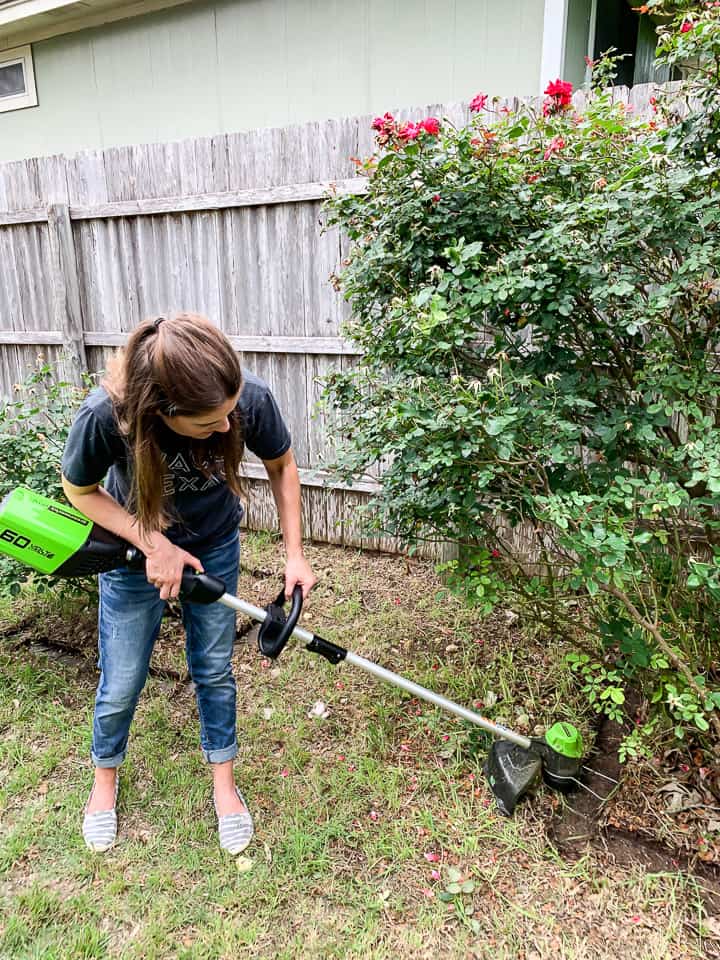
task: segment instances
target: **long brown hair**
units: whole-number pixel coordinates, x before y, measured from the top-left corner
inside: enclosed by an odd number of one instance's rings
[[[126,346],[109,361],[107,374],[102,383],[111,396],[121,432],[126,436],[131,452],[131,486],[127,509],[136,516],[141,534],[164,529],[175,519],[164,498],[164,481],[167,471],[158,436],[165,427],[158,414],[196,416],[223,405],[242,388],[242,374],[238,357],[226,336],[205,317],[187,312],[144,321],[131,333]],[[239,468],[244,449],[242,417],[236,408],[229,416],[230,430],[224,433],[215,433],[207,440],[190,439],[194,465],[207,476],[215,473],[221,461],[225,482],[234,493],[241,495]]]

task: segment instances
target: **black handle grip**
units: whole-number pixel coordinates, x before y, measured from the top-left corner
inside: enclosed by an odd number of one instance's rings
[[[180,600],[203,604],[208,604],[218,601],[226,592],[225,583],[220,579],[206,573],[197,573],[191,566],[185,566],[183,572],[181,583]],[[129,568],[137,570],[145,570],[146,556],[138,549],[130,546],[126,554],[126,561]]]
[[[180,600],[203,604],[210,604],[220,599],[226,592],[225,583],[221,579],[205,573],[198,573],[190,567],[186,566],[182,577],[180,595]]]
[[[290,611],[286,618],[284,608],[285,602],[285,593],[283,588],[275,601],[266,607],[267,615],[260,628],[258,635],[258,646],[260,651],[264,656],[275,659],[279,656],[293,632],[301,614],[303,603],[303,595],[301,585],[296,585],[293,590]]]
[[[146,557],[137,547],[129,546],[125,554],[125,558],[128,568],[136,570],[144,569]]]
[[[142,551],[96,524],[92,525],[91,532],[83,546],[78,550],[54,572],[55,576],[67,577],[82,576],[110,571],[125,566],[132,570],[145,571],[146,558]],[[191,567],[185,566],[181,583],[180,599],[202,604],[210,604],[221,598],[226,592],[225,585],[221,579],[205,574],[198,574]]]

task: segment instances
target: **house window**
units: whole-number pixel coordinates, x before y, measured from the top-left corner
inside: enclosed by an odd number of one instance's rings
[[[35,82],[31,48],[29,44],[21,47],[0,51],[0,113],[34,106],[38,104]]]

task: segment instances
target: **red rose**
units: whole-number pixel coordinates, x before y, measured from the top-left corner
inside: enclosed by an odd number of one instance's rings
[[[437,136],[440,131],[440,123],[436,118],[430,117],[422,120],[419,126],[425,130],[429,135]]]
[[[569,104],[572,98],[572,83],[563,81],[558,78],[555,82],[550,82],[544,92],[545,94],[558,100],[562,106]]]
[[[550,82],[544,92],[550,97],[544,101],[542,109],[543,115],[546,116],[560,112],[564,110],[572,104],[572,83],[562,81],[558,78],[555,82]]]
[[[478,93],[470,100],[469,108],[471,112],[478,112],[485,109],[488,97],[488,94]]]
[[[689,21],[684,21],[681,26],[680,31],[682,34],[689,32],[693,29],[693,24]]]

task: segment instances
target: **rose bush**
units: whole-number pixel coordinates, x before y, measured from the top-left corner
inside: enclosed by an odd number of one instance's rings
[[[329,200],[329,217],[351,237],[351,252],[338,279],[355,317],[346,331],[365,353],[356,369],[332,377],[326,397],[348,426],[337,468],[347,480],[381,463],[382,489],[367,522],[412,544],[426,538],[455,541],[461,548],[448,573],[451,581],[488,610],[499,601],[523,604],[538,622],[574,638],[580,650],[570,661],[598,708],[613,713],[623,699],[618,677],[646,693],[646,734],[663,723],[677,735],[720,739],[720,670],[717,643],[720,614],[720,187],[718,157],[720,66],[720,11],[716,4],[646,4],[669,15],[658,49],[665,61],[700,59],[698,74],[671,95],[658,92],[649,117],[635,116],[608,88],[612,58],[593,66],[594,94],[580,110],[573,106],[570,85],[559,79],[548,85],[544,102],[498,111],[482,92],[471,99],[471,123],[458,130],[448,122],[412,124],[413,136],[389,114],[375,121],[379,151],[361,164],[368,177],[368,193]],[[634,735],[632,751],[642,749],[642,730]]]

